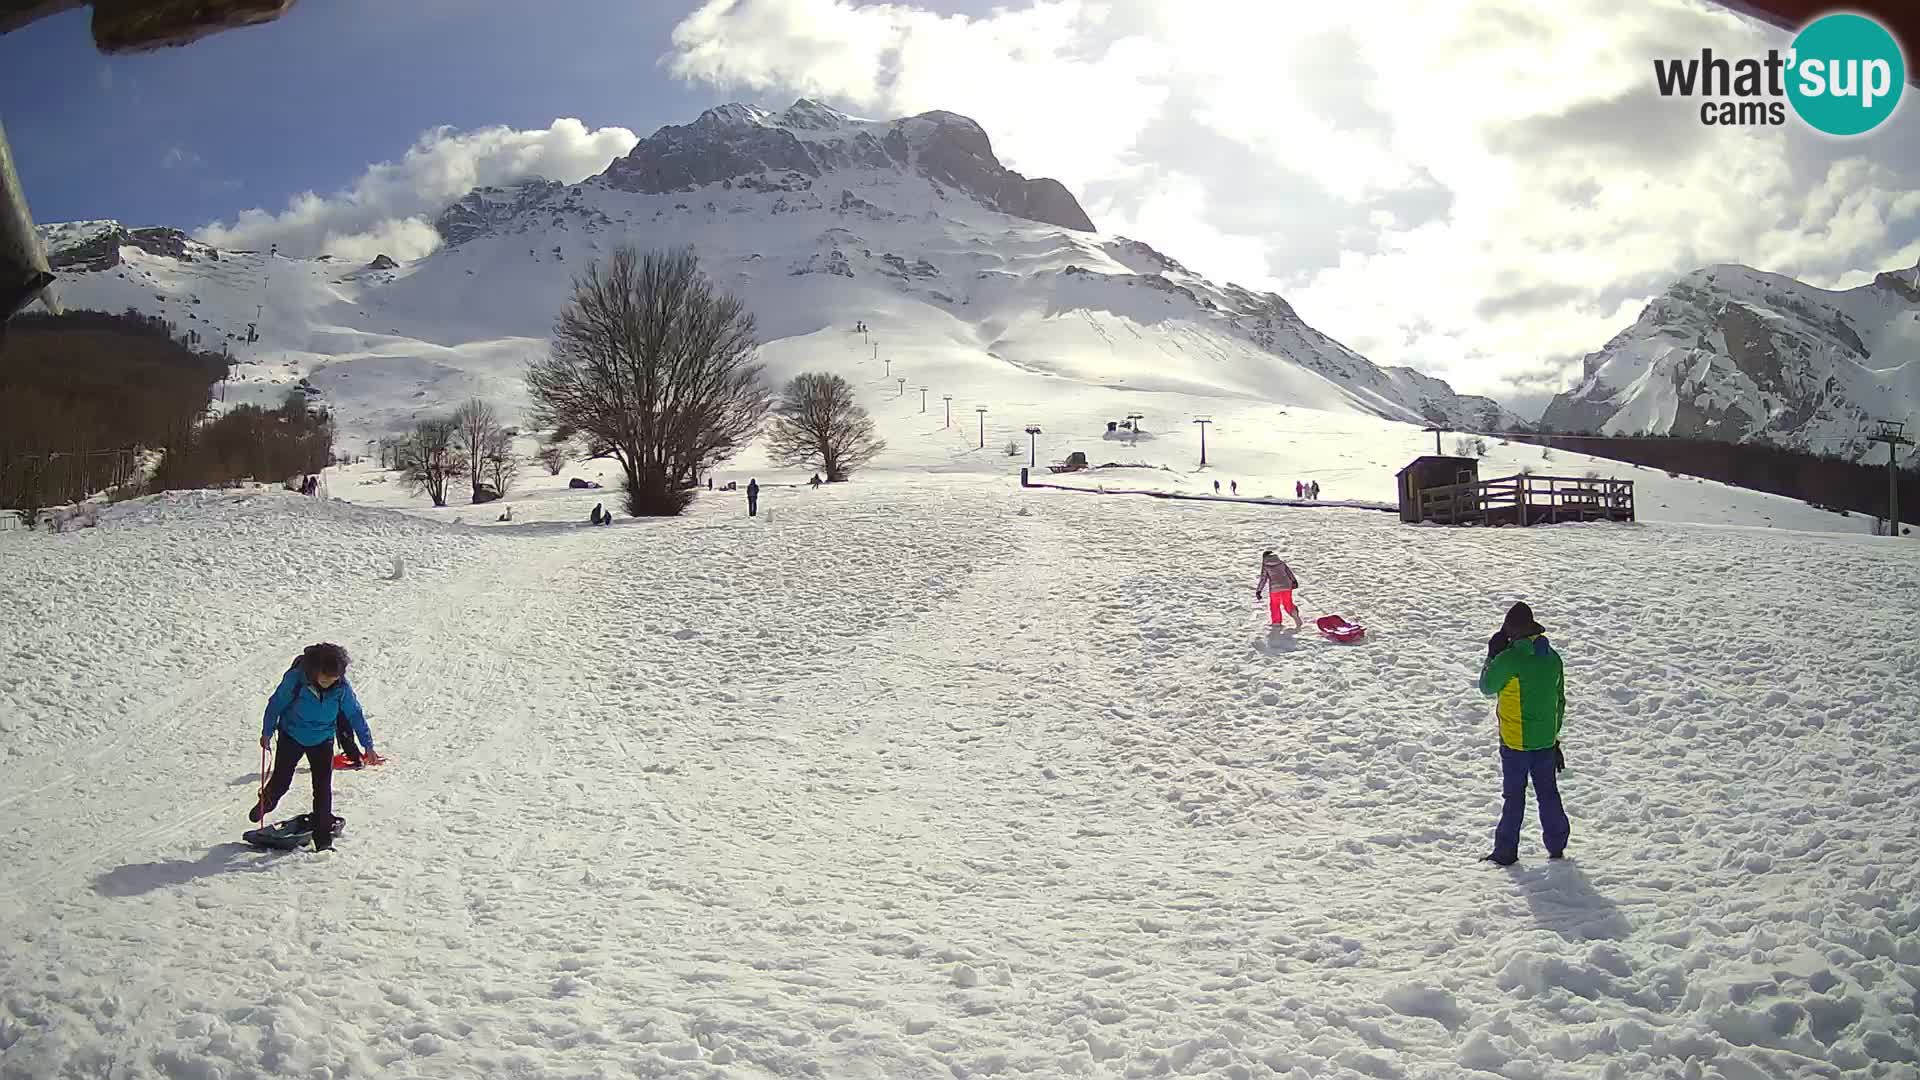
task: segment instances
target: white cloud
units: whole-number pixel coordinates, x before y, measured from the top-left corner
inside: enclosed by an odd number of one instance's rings
[[[278,214],[257,208],[244,211],[231,223],[213,222],[200,229],[200,239],[217,246],[262,249],[273,243],[293,255],[331,254],[351,259],[369,259],[381,252],[400,259],[416,258],[434,250],[440,242],[430,222],[446,206],[477,186],[500,184],[534,175],[571,184],[602,171],[614,158],[629,151],[638,140],[632,132],[617,126],[590,130],[578,119],[560,118],[544,129],[519,131],[500,126],[461,133],[444,127],[425,132],[399,161],[373,164],[348,188],[325,197],[306,191],[292,198]]]
[[[1071,0],[1041,0],[1020,11],[1001,9],[988,17],[945,16],[895,3],[857,6],[848,0],[710,0],[676,26],[666,67],[684,79],[726,87],[815,97],[887,118],[941,108],[967,115],[983,125],[1003,163],[1017,170],[1039,170],[1076,188],[1119,167],[1123,156],[1166,100],[1165,50],[1143,36],[1107,37],[1102,30],[1107,6]]]
[[[1010,166],[1063,180],[1087,200],[1097,226],[1137,236],[1201,272],[1283,292],[1307,320],[1384,364],[1407,364],[1448,378],[1465,391],[1538,397],[1542,375],[1603,344],[1673,277],[1698,265],[1731,260],[1836,285],[1913,262],[1920,224],[1920,109],[1902,109],[1886,129],[1852,142],[1813,138],[1797,128],[1708,129],[1691,103],[1658,97],[1651,68],[1655,57],[1756,54],[1788,36],[1695,0],[1667,0],[1626,10],[1612,0],[1578,0],[1544,9],[1528,0],[1349,0],[1326,6],[1250,0],[1038,0],[975,17],[938,15],[904,2],[858,5],[848,0],[710,0],[677,27],[666,65],[686,79],[777,97],[801,93],[886,116],[944,107],[979,119]]]
[[[1174,173],[1159,178],[1132,192],[1139,201],[1125,208],[1111,202],[1094,202],[1085,208],[1103,230],[1135,238],[1179,236],[1182,253],[1174,257],[1191,268],[1207,267],[1207,274],[1240,282],[1256,282],[1268,279],[1265,244],[1257,237],[1231,234],[1213,227],[1205,220],[1209,196],[1203,185],[1191,176]]]

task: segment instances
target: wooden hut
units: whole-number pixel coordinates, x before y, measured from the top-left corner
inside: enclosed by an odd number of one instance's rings
[[[1401,521],[1415,524],[1425,519],[1422,510],[1422,492],[1426,490],[1476,484],[1478,480],[1478,458],[1430,455],[1419,457],[1397,473],[1398,497]]]

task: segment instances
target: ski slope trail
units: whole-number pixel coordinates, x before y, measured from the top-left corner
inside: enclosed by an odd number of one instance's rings
[[[1083,1076],[1354,1077],[1895,1076],[1915,1065],[1920,791],[1908,767],[1920,745],[1908,695],[1920,672],[1906,624],[1920,599],[1920,568],[1896,546],[1862,537],[1676,525],[1451,530],[1400,526],[1391,515],[1021,491],[997,480],[767,489],[756,520],[730,495],[703,496],[681,521],[576,526],[603,491],[542,499],[543,522],[460,529],[290,496],[115,513],[91,538],[0,536],[0,562],[46,574],[105,551],[236,560],[197,600],[214,626],[182,619],[182,642],[224,641],[217,660],[123,687],[127,734],[77,719],[60,755],[21,749],[1,762],[12,819],[0,889],[0,1076]],[[240,846],[260,705],[294,650],[318,636],[345,642],[387,766],[336,777],[336,802],[350,826],[332,855],[258,853]],[[1513,599],[1529,600],[1568,660],[1570,862],[1546,863],[1531,808],[1516,869],[1480,865],[1499,803],[1494,724],[1473,683],[1487,636]],[[401,582],[360,571],[303,596],[266,571],[287,545],[421,558]],[[1252,592],[1260,549],[1271,545],[1298,570],[1307,632],[1271,631]],[[0,638],[30,684],[75,683],[87,664],[12,626]],[[127,619],[93,628],[90,652],[129,652],[154,629]],[[1369,626],[1366,644],[1340,646],[1312,634],[1311,619],[1336,610]],[[158,610],[130,577],[111,581],[130,610]],[[1814,583],[1784,611],[1775,578]],[[304,777],[280,811],[305,809]]]

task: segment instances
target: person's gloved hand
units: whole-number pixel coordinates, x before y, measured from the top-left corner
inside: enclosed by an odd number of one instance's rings
[[[1565,771],[1566,766],[1564,755],[1558,742],[1556,742],[1553,747],[1556,772],[1561,771]]]
[[[270,748],[271,740],[271,736],[263,736],[260,740],[260,745],[263,750]]]
[[[1511,641],[1503,628],[1497,631],[1489,638],[1487,659],[1490,660],[1506,649]]]

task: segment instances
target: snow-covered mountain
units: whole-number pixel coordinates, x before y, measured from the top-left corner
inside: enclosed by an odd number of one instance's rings
[[[1880,274],[1871,284],[1840,292],[1819,289],[1790,278],[1735,265],[1719,265],[1690,272],[1645,308],[1637,322],[1585,359],[1583,383],[1552,400],[1541,421],[1559,430],[1667,434],[1769,442],[1856,458],[1875,448],[1866,439],[1878,420],[1906,421],[1910,429],[1920,426],[1920,267]]]
[[[775,377],[817,366],[849,373],[856,361],[1002,405],[1060,394],[1174,394],[1180,399],[1112,404],[1166,415],[1263,404],[1312,408],[1408,422],[1488,429],[1517,422],[1489,399],[1455,394],[1446,383],[1403,368],[1382,369],[1304,322],[1280,296],[1211,281],[1141,241],[1101,233],[1058,181],[1029,179],[1002,167],[978,124],[941,111],[886,122],[858,119],[805,99],[780,114],[741,104],[711,109],[689,125],[664,127],[588,181],[569,185],[538,178],[472,191],[436,217],[442,248],[409,264],[292,258],[254,251],[218,251],[169,229],[130,230],[111,220],[42,227],[67,306],[157,313],[230,347],[240,361],[229,400],[273,400],[298,383],[334,407],[348,435],[368,439],[475,392],[519,404],[524,362],[541,351],[575,274],[619,245],[696,247],[709,274],[750,303]],[[845,331],[864,321],[873,338],[848,348]]]

